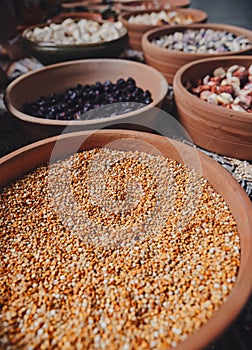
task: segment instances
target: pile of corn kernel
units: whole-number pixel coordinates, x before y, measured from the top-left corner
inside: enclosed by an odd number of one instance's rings
[[[228,207],[221,196],[215,192],[208,182],[194,171],[176,161],[140,152],[122,152],[104,148],[81,152],[52,164],[44,165],[3,189],[0,195],[0,339],[1,349],[163,349],[167,347],[174,347],[195,332],[212,317],[226,299],[234,286],[240,263],[240,241],[235,221]]]

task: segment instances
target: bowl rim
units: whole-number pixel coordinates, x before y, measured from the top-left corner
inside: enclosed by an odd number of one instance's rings
[[[30,45],[31,47],[45,49],[63,49],[74,50],[84,48],[90,48],[99,47],[102,45],[107,45],[118,42],[123,38],[127,37],[128,31],[124,24],[122,30],[123,31],[119,37],[111,40],[101,41],[94,43],[69,44],[58,44],[47,42],[38,42],[31,40],[26,36],[27,32],[31,31],[36,28],[43,28],[51,25],[52,24],[59,24],[65,21],[68,18],[63,18],[62,20],[58,20],[45,23],[41,23],[37,25],[33,25],[28,27],[22,32],[21,36],[23,43]],[[108,23],[113,24],[113,22],[106,20],[102,20],[89,19],[87,18],[86,20],[99,23],[99,24]],[[85,18],[71,18],[71,15],[69,18],[76,22],[80,20],[85,20]],[[121,33],[118,31],[119,35]]]
[[[186,8],[190,6],[191,4],[191,0],[161,0],[157,0],[156,2],[158,3],[161,1],[160,6],[160,7],[163,5],[178,8]],[[154,0],[130,0],[132,1],[126,0],[120,0],[118,4],[121,9],[126,10],[126,8],[131,8],[131,5],[134,9],[134,6],[141,6],[141,3],[155,3],[155,2]],[[179,2],[181,3],[177,5],[175,4]],[[137,3],[138,3],[138,5],[134,4]],[[167,8],[168,10],[170,9],[168,8]]]
[[[131,117],[131,118],[148,111],[153,107],[154,107],[164,99],[168,90],[168,84],[163,74],[156,69],[143,63],[132,61],[125,59],[110,59],[99,58],[95,59],[83,59],[63,62],[52,64],[24,74],[17,78],[8,85],[5,91],[4,98],[4,102],[9,112],[19,119],[26,122],[31,122],[37,124],[49,126],[89,126],[94,125],[98,127],[101,124],[108,122],[114,122]],[[112,65],[117,64],[124,66],[127,65],[133,65],[137,67],[144,67],[147,71],[155,76],[160,85],[159,96],[149,104],[133,112],[130,112],[114,116],[87,120],[72,120],[68,121],[64,120],[56,120],[37,117],[26,114],[12,105],[10,99],[10,95],[13,88],[24,80],[42,73],[40,72],[48,71],[73,65],[84,64],[88,63],[108,63]]]
[[[94,12],[83,12],[71,11],[65,12],[67,11],[63,11],[50,18],[47,18],[49,19],[45,22],[49,24],[51,23],[55,23],[55,21],[70,18],[74,19],[77,18],[78,20],[79,16],[81,19],[88,19],[93,20],[92,16],[93,18],[94,16],[94,20],[103,21],[102,16],[100,13]],[[90,19],[89,17],[90,15]],[[95,18],[96,16],[96,20]]]
[[[238,26],[228,24],[218,23],[193,23],[193,24],[173,26],[167,25],[161,27],[157,27],[149,30],[143,34],[141,42],[144,52],[146,48],[153,50],[162,54],[167,53],[167,55],[174,55],[183,57],[187,57],[191,59],[198,59],[202,57],[209,57],[207,56],[216,57],[234,55],[234,54],[252,52],[252,31],[246,28]],[[161,35],[165,35],[167,30],[171,34],[172,32],[179,31],[184,31],[188,29],[201,29],[201,28],[221,30],[230,32],[234,34],[239,32],[242,34],[237,34],[244,36],[251,41],[250,46],[246,49],[241,50],[237,51],[232,51],[221,53],[210,53],[206,52],[202,53],[190,53],[177,50],[166,49],[155,44],[150,41],[150,36],[152,40],[153,39]]]
[[[70,1],[62,1],[60,6],[64,9],[69,9],[79,7],[87,7],[91,5],[103,5],[108,7],[120,5],[118,6],[124,6],[124,4],[132,2],[139,2],[142,0],[131,0],[133,1],[125,0],[115,0],[114,2],[110,3],[108,2],[107,4],[102,2],[102,0],[100,0],[93,2],[93,3],[87,0],[84,0],[80,1],[74,1],[76,2]],[[170,1],[173,5],[173,7],[184,8],[189,7],[191,4],[191,0],[179,0],[180,4],[176,5],[177,0],[166,0],[168,5]],[[141,1],[150,2],[154,0],[143,0]]]
[[[184,65],[178,69],[174,76],[173,80],[174,94],[174,98],[178,98],[181,93],[185,96],[192,99],[192,105],[194,101],[200,104],[204,109],[211,108],[215,112],[216,118],[221,111],[221,118],[222,120],[226,118],[230,121],[239,121],[239,122],[243,121],[252,125],[252,117],[251,113],[245,112],[241,112],[234,110],[225,108],[221,106],[210,103],[201,99],[197,96],[188,91],[185,87],[182,82],[182,78],[184,74],[189,71],[192,67],[196,67],[201,65],[205,63],[218,62],[223,66],[223,62],[228,61],[238,60],[246,62],[251,62],[252,66],[252,55],[243,56],[236,55],[232,56],[211,57],[202,59],[190,62]],[[206,112],[205,119],[208,119]]]
[[[199,15],[200,19],[196,21],[194,21],[191,23],[203,22],[207,20],[208,19],[208,15],[205,11],[198,9],[193,8],[171,7],[167,9],[162,6],[161,5],[159,9],[139,10],[128,12],[123,13],[119,15],[119,20],[121,20],[126,27],[137,28],[141,27],[145,28],[150,27],[155,27],[162,28],[165,26],[173,27],[178,25],[169,24],[163,25],[156,25],[140,23],[131,23],[128,21],[129,17],[144,14],[148,14],[153,12],[158,13],[162,11],[168,12],[172,12],[175,11],[182,14],[189,15]]]
[[[84,0],[80,1],[61,1],[60,6],[65,12],[66,9],[79,8],[77,7],[81,8],[84,7],[84,8],[100,6],[108,8],[114,5],[114,3],[108,3],[101,1],[103,0],[93,1]]]
[[[246,232],[240,229],[244,227],[239,220],[239,237],[244,236],[241,240],[241,245],[240,266],[235,284],[231,292],[212,317],[194,333],[189,336],[185,341],[178,344],[176,350],[198,350],[207,345],[223,332],[233,321],[239,313],[247,300],[252,290],[252,276],[251,272],[252,260],[252,239],[248,228],[252,226],[252,215],[249,216],[245,206],[252,212],[252,204],[244,190],[231,174],[219,164],[201,151],[194,148],[179,141],[173,140],[163,136],[143,132],[128,130],[108,130],[82,131],[60,135],[41,140],[19,149],[1,158],[0,159],[0,169],[6,177],[12,176],[12,181],[16,180],[17,176],[3,168],[7,167],[15,169],[14,173],[20,172],[20,167],[15,167],[15,163],[25,164],[26,169],[29,162],[29,168],[26,173],[32,170],[31,162],[36,167],[43,162],[40,157],[35,157],[33,153],[35,150],[39,151],[44,148],[47,153],[51,151],[46,146],[53,147],[58,140],[63,140],[63,142],[72,138],[82,137],[86,135],[107,135],[108,140],[111,141],[111,136],[118,135],[122,138],[129,137],[146,141],[153,145],[165,146],[169,142],[176,147],[181,147],[181,149],[186,151],[189,156],[191,151],[196,152],[202,164],[216,174],[219,180],[227,181],[230,186],[230,190],[233,196],[240,202],[243,214],[246,220]],[[67,149],[64,154],[72,151]],[[0,187],[5,186],[2,181]],[[245,246],[248,251],[245,255]],[[209,337],[209,329],[212,331]],[[240,234],[241,231],[245,233]]]

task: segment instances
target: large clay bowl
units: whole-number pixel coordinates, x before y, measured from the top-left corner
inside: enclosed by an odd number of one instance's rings
[[[129,46],[133,49],[138,50],[142,50],[142,43],[141,45],[142,36],[148,31],[152,29],[163,27],[163,25],[140,24],[134,23],[130,23],[129,20],[130,17],[147,13],[155,12],[159,13],[162,9],[162,6],[159,10],[148,10],[136,11],[125,13],[119,16],[119,18],[127,29],[129,37]],[[207,13],[201,10],[189,8],[183,9],[185,8],[174,8],[166,11],[175,11],[179,14],[186,16],[190,15],[193,19],[193,23],[199,23],[207,21]],[[169,25],[170,28],[174,26]]]
[[[156,152],[175,160],[189,164],[192,156],[196,154],[200,163],[201,173],[225,200],[231,211],[236,221],[241,243],[241,255],[240,266],[236,282],[231,293],[209,321],[196,332],[183,342],[176,347],[177,350],[193,350],[202,349],[222,333],[227,326],[231,323],[241,310],[251,292],[252,282],[252,276],[251,272],[252,262],[252,237],[251,233],[252,221],[252,205],[249,199],[236,180],[222,167],[207,156],[191,147],[176,141],[160,136],[150,134],[131,131],[119,130],[102,130],[92,134],[89,132],[80,132],[62,135],[40,141],[25,147],[6,156],[0,160],[0,170],[1,176],[0,183],[0,187],[32,170],[42,164],[47,163],[50,159],[55,143],[60,140],[60,146],[56,155],[54,151],[54,160],[60,159],[68,156],[76,152],[76,145],[80,146],[79,151],[98,147],[108,147],[123,150],[135,150],[144,151],[152,154]]]
[[[164,74],[168,82],[172,84],[175,73],[181,67],[187,63],[197,60],[209,57],[215,57],[235,55],[240,55],[252,53],[252,45],[249,49],[224,53],[217,53],[213,54],[205,53],[190,53],[162,48],[153,43],[152,40],[157,39],[162,36],[172,34],[177,31],[183,32],[187,29],[193,29],[208,28],[210,29],[231,32],[237,36],[245,36],[252,44],[252,31],[241,27],[223,24],[205,24],[197,24],[173,27],[167,26],[149,31],[143,35],[142,42],[142,47],[146,63],[156,68]]]
[[[147,118],[146,113],[154,107],[161,107],[163,100],[167,93],[168,85],[163,75],[157,70],[142,63],[119,59],[91,59],[89,60],[80,60],[55,64],[27,74],[15,79],[7,88],[5,94],[5,103],[9,112],[21,121],[24,129],[31,136],[37,139],[54,135],[62,132],[67,128],[75,131],[79,129],[83,130],[104,128],[105,126],[120,123],[141,124],[141,119]],[[103,83],[107,80],[115,82],[120,78],[127,78],[129,77],[134,78],[138,87],[151,92],[153,101],[152,103],[135,111],[111,117],[102,117],[98,119],[68,121],[44,119],[25,114],[23,111],[23,106],[25,102],[31,102],[36,100],[41,96],[46,96],[51,94],[65,91],[68,88],[76,85],[79,83],[84,85],[89,84],[93,84],[99,81]]]
[[[185,87],[186,82],[196,78],[201,78],[208,74],[211,74],[214,69],[221,66],[226,67],[230,66],[234,64],[242,65],[247,67],[252,64],[252,56],[232,56],[234,57],[211,58],[189,63],[178,70],[174,78],[174,95],[178,118],[191,137],[194,143],[206,149],[223,155],[248,160],[252,160],[252,118],[251,113],[245,112],[240,112],[220,106],[212,104],[202,100],[188,91]]]
[[[37,27],[42,28],[49,25],[49,22],[37,25],[26,28],[22,35],[22,44],[25,50],[45,65],[66,61],[87,58],[116,58],[128,47],[128,36],[126,28],[123,28],[120,37],[116,39],[94,43],[72,44],[64,44],[37,42],[28,39],[27,32],[32,30]],[[83,18],[101,23],[105,22],[98,20],[98,21],[94,18],[96,14],[88,15],[84,14],[78,18],[72,18],[76,21]],[[59,23],[63,22],[65,18],[64,17],[54,22]]]

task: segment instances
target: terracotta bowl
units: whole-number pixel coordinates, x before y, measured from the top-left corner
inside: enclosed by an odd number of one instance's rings
[[[54,22],[62,21],[68,18],[77,19],[85,19],[99,21],[99,22],[102,21],[102,17],[100,13],[90,12],[61,12],[61,13],[54,17],[49,19],[47,22],[49,23]]]
[[[80,59],[85,58],[112,58],[119,57],[122,52],[127,48],[128,44],[128,36],[126,27],[122,32],[122,35],[118,39],[96,43],[88,44],[69,45],[65,44],[41,43],[35,42],[27,38],[27,32],[37,27],[42,28],[48,25],[48,23],[43,23],[43,24],[32,26],[27,28],[22,34],[22,44],[25,50],[45,65],[64,61]],[[73,18],[76,20],[87,17],[84,15],[78,18]],[[66,18],[63,18],[58,21],[54,23],[60,23]],[[94,18],[88,18],[86,19],[95,20]],[[99,20],[98,23],[105,23]]]
[[[141,45],[142,36],[148,31],[152,29],[163,27],[163,25],[152,25],[142,24],[130,23],[129,20],[130,17],[142,14],[154,12],[159,12],[163,9],[162,7],[157,10],[150,10],[136,11],[125,13],[119,16],[119,18],[127,29],[129,36],[129,46],[133,49],[142,51],[142,43]],[[207,21],[207,13],[201,10],[189,8],[186,9],[182,8],[172,8],[168,11],[175,11],[179,14],[187,16],[191,15],[194,23],[199,23]],[[169,25],[170,28],[174,26]]]
[[[85,8],[91,5],[91,6],[94,5],[94,6],[98,5],[105,7],[105,6],[109,6],[109,1],[107,4],[101,0],[82,0],[80,1],[62,1],[60,7],[64,10],[78,9]]]
[[[165,9],[169,9],[172,7],[189,7],[191,3],[190,0],[159,0],[155,1],[151,0],[142,0],[144,1],[138,0],[134,0],[130,1],[122,1],[117,4],[117,7],[119,11],[125,12],[140,11],[142,10],[157,9],[161,7]]]
[[[206,149],[223,155],[248,160],[252,160],[252,117],[251,113],[245,112],[240,112],[236,111],[204,101],[191,93],[185,88],[186,82],[191,81],[196,78],[201,78],[208,74],[211,74],[214,69],[218,67],[228,67],[235,64],[242,65],[247,67],[252,64],[252,56],[232,56],[224,57],[204,59],[189,63],[179,69],[174,78],[174,95],[178,118],[191,137],[194,143]]]
[[[144,34],[142,40],[142,46],[145,62],[151,66],[156,68],[163,73],[169,83],[172,84],[174,76],[178,69],[188,62],[190,62],[209,57],[216,57],[248,54],[252,52],[252,45],[249,49],[224,53],[208,54],[210,53],[190,53],[174,50],[169,50],[159,47],[151,42],[151,41],[159,38],[164,35],[172,34],[177,31],[181,31],[182,32],[189,28],[194,29],[207,28],[215,30],[222,30],[230,32],[236,35],[244,35],[252,44],[252,31],[241,27],[224,24],[206,23],[202,24],[195,24],[184,26],[171,27],[167,26],[151,30]]]
[[[240,266],[236,282],[231,293],[209,321],[186,340],[177,346],[175,350],[192,350],[201,349],[211,342],[223,332],[231,323],[241,310],[250,294],[252,285],[252,276],[251,272],[252,260],[252,237],[251,233],[252,221],[252,205],[248,197],[235,179],[221,166],[207,156],[191,147],[170,139],[152,134],[121,130],[104,130],[92,133],[87,132],[80,132],[58,136],[37,142],[12,153],[0,159],[0,170],[1,174],[0,183],[1,187],[41,165],[50,161],[52,152],[56,142],[60,143],[57,154],[54,152],[54,160],[60,159],[68,156],[76,152],[76,145],[80,146],[79,151],[84,150],[91,149],[95,147],[109,147],[113,149],[126,150],[138,150],[153,154],[160,154],[188,165],[190,162],[190,158],[196,151],[201,167],[201,174],[225,200],[236,221],[241,243],[241,255]]]
[[[105,2],[99,1],[80,1],[76,2],[71,2],[61,3],[61,7],[63,11],[76,11],[78,10],[80,12],[86,9],[91,9],[91,8],[101,11],[107,10],[106,9],[111,6],[108,2],[107,5]]]
[[[71,2],[65,2],[61,3],[61,7],[62,11],[71,12],[77,12],[90,11],[96,13],[100,13],[103,19],[115,20],[116,17],[117,19],[117,2],[114,3],[113,1],[109,2],[109,0],[107,3],[100,0],[95,1],[83,0],[85,1]]]
[[[167,93],[168,85],[163,75],[155,69],[144,64],[127,60],[119,59],[92,59],[90,60],[79,60],[51,65],[24,75],[14,80],[7,88],[5,94],[5,104],[10,113],[20,120],[25,131],[36,139],[54,135],[63,132],[66,128],[75,130],[100,129],[110,124],[125,123],[141,123],[141,118],[146,118],[145,114],[154,107],[161,107],[162,102]],[[37,100],[40,96],[44,96],[65,91],[66,89],[79,83],[84,85],[96,83],[97,81],[104,82],[108,80],[115,82],[120,78],[127,78],[130,77],[134,78],[138,87],[151,92],[153,102],[138,110],[120,115],[116,116],[89,120],[81,120],[69,121],[44,119],[25,114],[23,111],[23,106],[25,102],[31,102]]]

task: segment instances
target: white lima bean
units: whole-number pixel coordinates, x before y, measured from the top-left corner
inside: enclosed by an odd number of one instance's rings
[[[133,15],[129,17],[128,22],[129,20],[129,23],[137,24],[154,25],[161,25],[166,23],[169,24],[181,24],[185,25],[188,24],[193,23],[194,20],[191,14],[187,15],[182,14],[177,12],[178,11],[165,11],[163,10],[159,12],[143,13],[137,15]]]
[[[114,40],[118,39],[126,33],[126,29],[121,22],[100,22],[92,20],[83,19],[76,21],[70,18],[66,18],[63,22],[58,24],[54,23],[49,24],[43,27],[36,27],[31,30],[27,30],[25,33],[25,37],[30,40],[34,42],[42,43],[46,44],[69,45],[76,45],[102,42]]]

